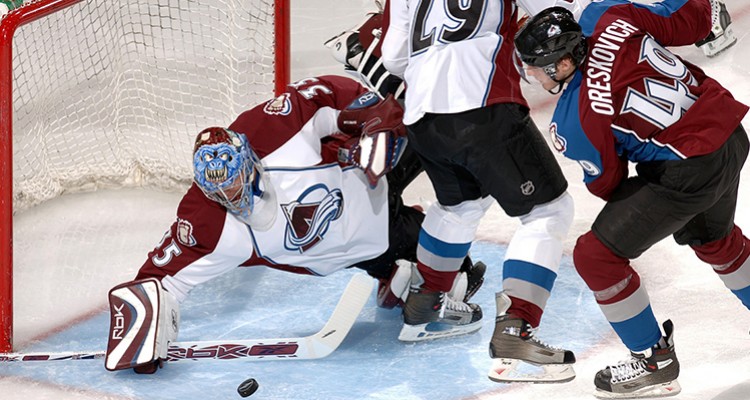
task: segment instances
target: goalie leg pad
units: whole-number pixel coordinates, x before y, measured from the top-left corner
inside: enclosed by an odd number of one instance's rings
[[[180,312],[176,297],[163,289],[159,281],[153,278],[119,284],[109,291],[109,301],[111,316],[108,344],[105,359],[105,369],[112,371],[157,364],[162,360],[166,359],[169,342],[176,340],[179,329]]]
[[[409,294],[409,289],[414,281],[416,286],[420,286],[423,281],[415,263],[405,260],[397,260],[394,270],[389,280],[380,280],[378,289],[377,300],[377,305],[382,308],[391,309],[397,306],[402,306]],[[448,294],[453,300],[466,302],[473,296],[482,284],[486,266],[481,262],[477,262],[466,271],[462,271],[457,274],[451,289]]]
[[[382,308],[391,309],[397,306],[401,306],[408,296],[412,273],[412,269],[416,268],[414,263],[404,260],[397,260],[395,268],[391,277],[388,281],[381,281],[379,285],[377,297],[377,305]]]

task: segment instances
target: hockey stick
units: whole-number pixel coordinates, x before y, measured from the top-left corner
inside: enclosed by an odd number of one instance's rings
[[[170,343],[167,361],[212,359],[221,360],[242,359],[254,361],[305,359],[319,359],[329,355],[338,348],[350,330],[368,299],[374,285],[374,280],[363,273],[357,273],[351,279],[328,321],[322,329],[313,335],[295,338],[206,341],[191,341]],[[0,354],[0,362],[80,360],[102,359],[106,356],[104,351],[87,352],[29,353],[14,353]]]

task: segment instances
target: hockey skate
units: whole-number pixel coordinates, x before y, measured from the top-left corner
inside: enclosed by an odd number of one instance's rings
[[[412,287],[403,308],[404,324],[398,338],[400,341],[413,342],[454,336],[476,332],[481,328],[482,311],[478,305],[455,300],[445,293],[432,291],[421,288]]]
[[[673,323],[668,319],[663,325],[665,334],[664,341],[665,345],[657,345],[643,352],[631,352],[630,359],[622,361],[616,365],[607,367],[597,373],[595,379],[596,390],[595,397],[610,399],[630,399],[646,397],[663,397],[677,395],[682,390],[677,380],[679,373],[679,364],[674,350],[673,335]]]
[[[730,47],[734,45],[737,41],[736,37],[731,26],[731,18],[723,2],[716,0],[711,0],[712,12],[712,28],[710,34],[704,39],[695,44],[703,50],[704,54],[708,57],[713,57]]]
[[[492,381],[505,383],[520,382],[543,383],[560,383],[569,381],[575,378],[575,372],[572,366],[575,361],[575,357],[572,351],[556,348],[542,342],[534,337],[535,330],[525,320],[506,313],[511,304],[510,298],[503,292],[498,292],[496,296],[498,315],[496,319],[495,328],[489,347],[489,353],[493,361],[488,377]]]

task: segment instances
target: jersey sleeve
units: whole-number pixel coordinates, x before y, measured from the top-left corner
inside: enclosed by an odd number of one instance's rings
[[[390,73],[403,78],[408,62],[409,54],[408,56],[409,25],[407,5],[405,0],[388,0],[384,11],[383,24],[383,31],[382,58],[383,64]]]
[[[367,91],[362,85],[352,79],[343,76],[328,75],[303,79],[287,85],[287,91],[279,96],[242,113],[228,128],[246,135],[252,148],[261,159],[272,153],[294,138],[301,134],[317,136],[317,140],[337,132],[335,110],[342,110],[361,94]]]
[[[591,36],[597,24],[602,23],[609,24],[613,19],[621,18],[634,24],[636,28],[648,33],[661,44],[665,46],[680,46],[693,44],[709,35],[711,27],[711,6],[709,0],[666,0],[650,4],[631,3],[627,0],[605,0],[600,2],[594,2],[587,7],[581,18],[581,25],[585,36]]]
[[[642,29],[649,33],[661,44],[665,46],[679,46],[693,44],[709,35],[711,28],[711,6],[709,0],[665,0],[649,5],[633,3],[632,7],[634,8],[633,19]]]
[[[146,260],[137,273],[136,279],[152,277],[160,280],[165,288],[182,301],[193,287],[220,275],[248,261],[253,255],[252,243],[245,227],[243,231],[234,224],[242,224],[227,214],[226,210],[218,204],[206,198],[197,186],[193,185],[182,199],[177,211],[177,218],[160,242],[148,255]]]

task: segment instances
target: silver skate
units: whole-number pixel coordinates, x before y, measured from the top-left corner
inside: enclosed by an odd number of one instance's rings
[[[412,287],[407,298],[403,308],[404,324],[398,338],[402,341],[413,342],[472,333],[481,328],[482,311],[478,305],[459,301],[453,299],[445,293],[425,290],[426,289]]]
[[[566,382],[576,378],[572,365],[575,361],[575,357],[572,351],[552,347],[534,337],[535,331],[525,320],[506,313],[511,303],[509,297],[503,292],[498,292],[496,296],[498,315],[496,319],[495,328],[489,347],[489,353],[494,362],[488,374],[489,379],[498,382],[509,383],[513,382],[558,383]]]

